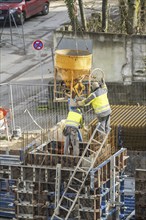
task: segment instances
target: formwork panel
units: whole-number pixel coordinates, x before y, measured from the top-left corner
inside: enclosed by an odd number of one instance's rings
[[[94,220],[95,218],[94,217],[94,213],[92,212],[86,211],[84,210],[80,212],[80,219],[83,220],[87,219],[90,220]],[[100,218],[96,218],[97,220]]]
[[[14,166],[11,166],[11,175],[12,179],[18,179],[21,175],[21,171],[20,167],[15,167],[17,166],[12,167]]]
[[[41,153],[43,154],[37,153],[33,154],[35,155],[29,154],[29,155],[26,162],[31,165],[48,166],[56,166],[59,162],[62,166],[63,167],[69,167],[71,168],[77,165],[78,160],[79,162],[79,157],[70,156],[55,154],[51,155],[46,153],[47,154]],[[35,156],[35,160],[34,158]]]
[[[47,218],[51,217],[50,215],[53,211],[56,198],[55,194],[56,192],[56,166],[58,162],[58,157],[60,158],[59,162],[62,161],[60,173],[61,179],[59,190],[60,188],[60,196],[62,195],[80,157],[68,156],[62,155],[60,150],[60,154],[55,154],[50,155],[46,150],[44,145],[45,151],[37,149],[28,152],[26,157],[25,164],[15,165],[6,166],[5,169],[7,173],[7,178],[13,177],[18,178],[18,181],[13,189],[14,193],[15,193],[16,219],[42,219],[47,220]],[[111,171],[110,168],[110,164],[112,159],[104,160],[103,153],[108,157],[108,153],[111,157],[111,150],[109,144],[105,144],[101,155],[99,156],[98,169],[93,169],[94,173],[93,179],[90,173],[81,192],[81,196],[87,197],[81,200],[76,206],[75,211],[69,216],[73,219],[75,219],[77,215],[81,215],[81,219],[90,219],[95,220],[99,219],[105,215],[105,207],[103,210],[102,205],[106,207],[109,206],[107,202],[110,198],[110,184],[109,185]],[[113,168],[119,177],[125,168],[125,162],[126,149],[122,149],[115,157],[115,167]],[[77,190],[80,188],[78,184],[75,179],[70,185]],[[68,193],[67,197],[72,198],[76,197],[74,191],[70,190]],[[84,179],[84,175],[79,171],[77,174],[76,178],[82,180]],[[70,207],[70,201],[64,201],[63,206],[66,207]],[[62,209],[60,216],[64,217],[64,212]],[[30,159],[27,155],[32,155],[31,161]],[[118,190],[118,186],[115,185],[115,190]],[[95,188],[91,190],[91,185],[95,185],[92,187]],[[81,145],[81,152],[83,148],[83,145]],[[64,160],[66,164],[66,168],[64,165]],[[119,185],[120,181],[116,180]],[[46,161],[45,158],[50,158]],[[88,155],[89,158],[92,155]],[[49,162],[52,165],[48,165]],[[91,198],[92,195],[95,198]],[[30,167],[30,162],[32,163]],[[103,161],[103,164],[100,162]],[[105,191],[108,189],[109,191]],[[118,201],[115,197],[116,201]]]
[[[26,167],[25,170],[24,168],[22,173],[21,171],[21,175],[23,175],[23,179],[30,181],[33,181],[33,176],[35,175],[32,168],[30,167]]]

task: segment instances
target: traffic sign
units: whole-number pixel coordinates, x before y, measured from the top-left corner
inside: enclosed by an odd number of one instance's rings
[[[36,50],[42,50],[44,46],[43,42],[40,40],[35,40],[33,43],[33,48]]]

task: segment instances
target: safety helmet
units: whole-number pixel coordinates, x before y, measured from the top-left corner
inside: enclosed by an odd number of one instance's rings
[[[100,87],[99,83],[96,81],[92,82],[91,81],[91,86],[93,91]]]
[[[77,108],[77,104],[75,99],[69,98],[71,99],[68,99],[69,110],[73,110]]]
[[[2,119],[7,115],[8,111],[0,106],[0,121]]]

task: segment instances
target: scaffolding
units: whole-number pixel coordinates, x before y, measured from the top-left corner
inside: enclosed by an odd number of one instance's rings
[[[78,161],[79,161],[79,157],[69,156],[65,157],[64,155],[57,154],[52,155],[46,154],[46,146],[50,151],[54,143],[43,146],[43,154],[41,145],[41,152],[38,146],[38,152],[30,151],[26,157],[25,165],[23,164],[13,163],[13,165],[0,164],[1,174],[0,182],[1,184],[1,192],[3,192],[5,199],[8,194],[11,198],[12,207],[7,206],[3,212],[7,211],[7,216],[12,216],[16,219],[50,219],[56,206],[58,199],[62,195]],[[124,211],[123,207],[124,203],[124,171],[126,166],[127,154],[126,149],[121,149],[113,155],[90,171],[77,201],[77,203],[69,219],[91,219],[105,219],[113,213],[117,216],[124,217]],[[70,205],[70,201],[75,197],[75,193],[72,191],[66,194],[68,201],[63,204],[64,208],[68,207]],[[78,172],[78,177],[81,181],[85,178],[83,172]],[[61,210],[58,210],[63,217],[65,215],[65,211]],[[59,165],[58,160],[59,155],[61,159]],[[76,180],[72,185],[76,184],[76,187],[78,187]],[[1,203],[5,206],[5,200]],[[31,164],[30,164],[30,154],[31,156]],[[83,150],[81,145],[81,151]]]
[[[15,85],[4,85],[0,87],[1,91],[10,92],[5,100],[5,106],[13,107],[12,110],[14,114],[14,121],[16,126],[21,125],[23,134],[20,141],[17,141],[17,148],[20,144],[20,148],[16,149],[12,146],[8,150],[8,147],[1,149],[0,162],[0,195],[3,199],[0,205],[0,216],[12,217],[17,220],[30,219],[42,219],[46,220],[51,219],[58,202],[63,194],[72,175],[95,128],[97,121],[93,112],[89,111],[86,118],[86,123],[90,125],[90,130],[88,136],[84,137],[83,141],[80,145],[80,153],[78,157],[64,155],[64,140],[57,123],[66,117],[68,109],[67,103],[53,103],[53,85],[45,85],[42,92],[42,86],[38,85]],[[116,219],[124,219],[134,211],[134,197],[125,195],[124,192],[124,184],[126,163],[128,158],[127,155],[126,145],[130,149],[131,146],[136,149],[138,145],[140,150],[144,149],[145,132],[140,132],[145,130],[145,106],[141,106],[145,103],[145,93],[142,97],[140,104],[136,105],[139,95],[135,96],[125,96],[128,92],[133,90],[131,86],[126,87],[122,94],[125,99],[120,99],[120,106],[115,100],[113,95],[116,90],[116,96],[120,94],[121,90],[118,90],[118,85],[110,85],[110,90],[112,109],[112,117],[111,125],[112,129],[108,138],[97,159],[94,167],[90,171],[83,187],[79,195],[73,210],[69,219],[78,219],[82,220],[89,219],[108,219],[112,216]],[[75,193],[70,190],[67,194],[67,201],[63,203],[63,208],[68,208],[75,197]],[[42,130],[31,120],[29,114],[23,112],[27,109],[40,126],[45,125]],[[146,87],[143,83],[134,84],[134,89],[140,89],[145,91]],[[78,175],[77,179],[84,180],[85,176],[82,171],[78,171]],[[58,215],[65,219],[65,211],[58,208]],[[47,106],[41,106],[43,99],[47,100]],[[78,189],[79,185],[75,179],[73,183]],[[132,210],[128,205],[129,200],[132,205]],[[124,104],[132,104],[130,107]],[[97,142],[91,144],[96,146]],[[140,120],[136,116],[140,115]],[[11,102],[11,106],[7,105]],[[86,160],[83,161],[87,165]]]

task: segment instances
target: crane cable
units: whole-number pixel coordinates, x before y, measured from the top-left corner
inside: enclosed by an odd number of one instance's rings
[[[26,113],[27,112],[30,117],[35,124],[42,130],[45,130],[36,122],[31,114],[28,109],[25,109],[24,113]]]

